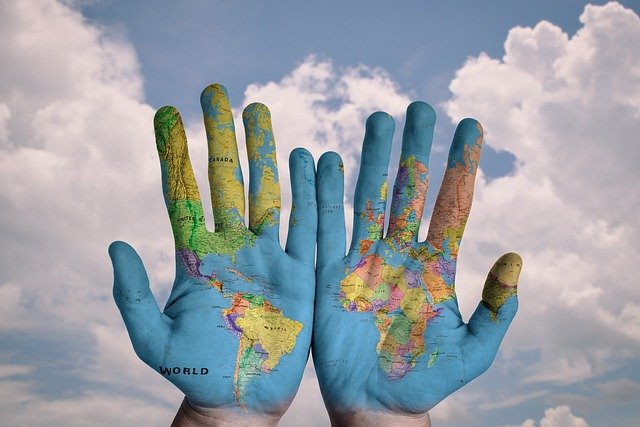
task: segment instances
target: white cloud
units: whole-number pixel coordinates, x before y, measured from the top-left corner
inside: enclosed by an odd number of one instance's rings
[[[153,403],[148,399],[133,398],[119,395],[93,391],[70,397],[64,396],[53,399],[45,398],[36,392],[34,383],[8,380],[0,382],[0,409],[3,415],[2,424],[14,426],[22,425],[27,426],[72,426],[102,425],[106,426],[119,425],[135,425],[156,426],[167,425],[168,421],[172,419],[174,414],[172,410]]]
[[[408,95],[400,90],[399,86],[385,70],[364,65],[342,68],[335,68],[330,60],[320,60],[313,56],[308,56],[294,70],[279,81],[248,85],[244,95],[243,105],[258,101],[267,105],[272,113],[274,132],[277,144],[280,179],[283,187],[283,224],[287,224],[290,202],[288,161],[289,152],[296,147],[303,146],[309,150],[317,161],[321,154],[330,150],[336,151],[342,156],[345,166],[345,178],[347,203],[351,200],[357,174],[366,118],[374,111],[381,110],[389,113],[399,122],[411,100]],[[348,232],[352,221],[349,204],[345,208]],[[243,130],[238,130],[239,142],[244,138]],[[239,109],[236,113],[236,122],[241,123]]]
[[[7,127],[8,122],[11,117],[11,112],[6,104],[0,102],[0,146],[3,146],[5,142],[7,142],[9,138],[9,131]]]
[[[503,427],[536,427],[536,424],[534,420],[532,419],[526,419],[522,424],[514,425],[508,425]]]
[[[620,378],[620,379],[609,381],[596,385],[597,389],[599,392],[599,399],[606,400],[613,402],[621,402],[636,399],[640,396],[640,382],[635,381],[625,378]]]
[[[461,254],[460,282],[482,283],[484,272],[503,251],[515,250],[523,255],[524,265],[520,289],[521,309],[503,346],[503,354],[516,365],[519,351],[540,349],[541,359],[536,363],[520,364],[524,381],[567,384],[598,376],[636,358],[640,347],[639,297],[637,287],[640,228],[635,217],[640,201],[640,173],[636,163],[640,155],[640,146],[636,143],[640,128],[640,58],[636,53],[640,40],[640,20],[634,12],[614,2],[601,6],[587,5],[580,19],[582,26],[572,38],[550,22],[542,21],[533,28],[512,28],[506,40],[504,58],[494,59],[485,54],[468,59],[449,86],[453,94],[445,106],[453,122],[470,115],[479,119],[485,128],[487,143],[499,150],[509,150],[517,159],[514,173],[488,182],[480,175],[473,208]],[[461,304],[467,312],[475,307],[477,296],[461,295]]]
[[[558,406],[554,408],[548,408],[545,412],[544,418],[540,422],[540,427],[588,427],[587,422],[582,418],[573,415],[569,406]]]
[[[23,365],[0,364],[0,379],[11,377],[17,375],[22,375],[30,373],[32,371],[32,367]]]
[[[0,3],[0,55],[3,59],[3,78],[0,82],[0,226],[0,334],[19,334],[36,346],[43,334],[70,352],[78,365],[63,373],[75,387],[72,395],[44,396],[42,388],[55,388],[57,380],[39,377],[36,353],[20,353],[21,362],[0,365],[1,413],[12,415],[2,421],[15,425],[156,425],[166,424],[182,399],[179,392],[136,358],[111,297],[112,274],[106,251],[109,241],[120,238],[133,242],[144,260],[156,294],[166,294],[173,279],[173,241],[161,194],[159,167],[153,137],[153,108],[144,102],[139,65],[132,45],[87,22],[78,12],[54,0]],[[328,149],[336,149],[344,155],[348,173],[355,174],[366,116],[378,108],[401,116],[409,100],[385,71],[360,65],[337,70],[329,61],[308,57],[279,81],[248,86],[243,104],[258,100],[270,106],[273,113],[285,204],[283,220],[287,218],[290,201],[287,165],[288,152],[295,146],[309,146],[316,156]],[[290,413],[282,424],[294,424],[312,414],[320,425],[327,420],[313,371],[309,369]],[[207,151],[202,123],[187,123],[190,147],[201,189],[206,189],[205,157]],[[1,359],[12,361],[17,355],[2,350]],[[244,140],[241,128],[237,140]]]
[[[476,417],[476,414],[470,413],[469,408],[474,406],[460,398],[460,394],[456,393],[437,404],[434,408],[429,411],[430,418],[433,424],[440,423],[449,423],[452,425],[470,425]]]
[[[20,359],[21,365],[3,365],[9,376],[0,382],[2,422],[14,425],[164,425],[180,402],[180,395],[137,360],[131,349],[111,297],[111,272],[106,250],[108,243],[117,237],[133,240],[141,250],[155,283],[167,287],[171,276],[157,267],[167,263],[172,250],[170,233],[157,233],[168,227],[159,187],[152,126],[153,109],[142,101],[142,83],[135,53],[130,45],[107,36],[102,30],[88,24],[80,14],[54,1],[3,2],[0,7],[0,55],[3,59],[3,78],[0,82],[0,199],[0,232],[3,242],[0,252],[0,322],[2,334],[19,333],[30,346],[42,346],[37,352],[3,348],[2,360]],[[72,394],[48,396],[41,391],[63,385],[41,377],[42,370],[53,369],[55,362],[42,362],[41,354],[51,342],[67,348],[71,356],[61,364],[70,384],[79,384]],[[86,385],[98,380],[99,387]]]
[[[503,398],[499,399],[494,398],[492,401],[482,403],[478,405],[478,409],[483,410],[489,410],[507,408],[516,406],[528,400],[543,396],[548,393],[544,391],[535,391],[530,393],[522,394],[514,394],[508,397]]]
[[[544,416],[539,423],[539,427],[589,427],[588,423],[583,418],[573,415],[571,408],[565,405],[561,405],[553,408],[546,409]],[[536,427],[536,422],[532,419],[528,419],[521,424],[506,426],[504,427]]]

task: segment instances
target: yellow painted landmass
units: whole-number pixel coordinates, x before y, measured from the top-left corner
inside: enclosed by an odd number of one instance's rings
[[[255,195],[251,195],[250,203],[253,208],[250,218],[250,226],[252,230],[260,230],[267,225],[275,225],[279,219],[279,213],[281,208],[280,189],[279,184],[275,175],[272,167],[268,165],[263,165],[262,169],[260,189]]]
[[[277,173],[277,159],[275,147],[275,140],[273,136],[270,111],[263,104],[255,103],[246,108],[243,115],[246,131],[248,156],[251,164],[260,171],[260,182],[258,186],[250,188],[250,229],[259,232],[266,226],[276,225],[279,220],[279,214],[281,206],[280,190]],[[265,145],[270,147],[269,151],[264,149]]]
[[[209,165],[208,172],[210,184],[211,196],[214,218],[217,224],[238,225],[234,223],[244,216],[245,199],[237,148],[232,112],[226,94],[219,85],[211,85],[205,89],[205,93],[213,91],[211,101],[217,114],[213,116],[208,114],[203,115],[207,133],[209,152]]]
[[[382,201],[386,201],[387,197],[388,188],[388,184],[386,180],[382,185],[380,189],[380,198]]]
[[[268,355],[263,363],[263,367],[270,371],[279,363],[280,359],[283,355],[291,352],[295,346],[297,337],[303,327],[302,323],[287,318],[278,310],[274,311],[266,309],[262,306],[256,306],[258,307],[246,309],[244,315],[236,320],[237,324],[242,328],[243,332],[241,340],[241,344],[242,348],[259,344],[265,351]]]
[[[517,294],[517,285],[522,266],[522,260],[518,254],[513,253],[509,253],[502,256],[493,266],[488,275],[483,291],[482,300],[490,310],[492,319],[496,320],[499,309],[505,304],[508,299]]]

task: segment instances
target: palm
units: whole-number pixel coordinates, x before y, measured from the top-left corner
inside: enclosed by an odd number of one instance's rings
[[[371,409],[403,413],[423,413],[487,368],[495,355],[497,344],[483,347],[480,338],[488,331],[505,329],[514,311],[513,302],[508,308],[504,303],[514,294],[513,279],[503,271],[515,271],[518,260],[510,254],[499,263],[507,269],[495,271],[485,300],[495,302],[494,307],[479,306],[475,323],[464,324],[458,309],[454,288],[455,270],[459,244],[470,208],[475,171],[480,152],[481,134],[475,122],[464,121],[458,129],[426,242],[416,242],[428,183],[428,154],[433,126],[432,110],[422,103],[416,103],[409,107],[399,171],[395,187],[387,235],[383,238],[388,152],[393,128],[386,117],[378,113],[369,119],[360,175],[356,190],[353,244],[344,259],[334,244],[323,256],[323,232],[331,226],[341,225],[339,215],[328,213],[321,198],[330,194],[331,174],[331,158],[321,159],[318,167],[320,212],[316,307],[313,344],[314,360],[324,398],[329,408],[339,412]],[[333,204],[340,198],[333,194]],[[473,330],[482,323],[481,331]]]
[[[312,241],[316,223],[315,198],[315,173],[310,155],[304,149],[292,152],[292,177],[303,177],[293,189],[294,203],[300,205],[293,216],[294,222],[304,227],[291,227],[286,251],[282,250],[278,241],[280,198],[274,143],[268,110],[263,105],[253,104],[246,109],[244,115],[250,166],[249,211],[249,227],[244,227],[244,193],[230,108],[224,87],[213,85],[203,91],[202,101],[209,144],[209,177],[216,232],[209,232],[205,226],[202,205],[188,155],[184,131],[178,112],[172,107],[162,107],[155,117],[156,137],[163,178],[163,188],[175,239],[177,272],[173,288],[163,313],[159,313],[145,282],[121,278],[142,267],[130,261],[136,254],[122,244],[116,244],[113,251],[116,280],[114,295],[122,313],[136,351],[141,359],[182,390],[191,404],[208,408],[245,408],[264,413],[282,413],[293,398],[306,364],[312,327],[314,270]]]
[[[239,403],[262,410],[279,408],[284,400],[293,398],[306,362],[312,321],[313,286],[298,286],[298,283],[313,283],[314,277],[313,269],[288,256],[274,240],[257,237],[231,261],[227,257],[214,254],[205,255],[201,266],[195,271],[191,262],[179,259],[179,273],[163,314],[177,325],[172,329],[166,345],[159,350],[160,363],[152,364],[167,368],[191,367],[197,370],[207,366],[209,371],[206,378],[193,375],[164,375],[182,390],[192,403],[208,407],[233,406]],[[296,283],[292,279],[291,271],[296,271]]]

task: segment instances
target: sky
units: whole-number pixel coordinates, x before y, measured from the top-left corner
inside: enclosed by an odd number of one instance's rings
[[[461,312],[467,320],[479,300],[486,272],[502,252],[517,251],[525,261],[519,287],[520,309],[490,370],[431,410],[433,426],[528,427],[636,426],[640,418],[640,295],[638,291],[640,231],[636,218],[640,202],[640,144],[640,2],[543,1],[377,2],[188,1],[169,2],[23,0],[0,3],[0,299],[0,426],[168,425],[183,396],[175,388],[137,359],[111,296],[112,274],[106,248],[112,240],[123,239],[135,246],[145,262],[158,303],[164,306],[174,277],[173,242],[163,201],[152,124],[154,110],[169,103],[179,108],[185,119],[192,161],[200,188],[206,188],[206,144],[197,97],[204,86],[217,81],[228,88],[236,119],[246,104],[259,100],[271,108],[280,166],[286,166],[289,151],[303,145],[316,157],[328,150],[338,151],[345,161],[346,209],[350,210],[366,116],[379,109],[390,113],[401,130],[407,104],[420,98],[434,106],[438,117],[431,164],[432,184],[422,230],[423,238],[455,125],[462,117],[478,118],[486,131],[473,208],[460,253],[456,285]],[[309,364],[297,396],[280,425],[329,425],[313,370]],[[285,225],[291,200],[287,167],[280,167]],[[400,142],[397,134],[389,176],[394,177]]]

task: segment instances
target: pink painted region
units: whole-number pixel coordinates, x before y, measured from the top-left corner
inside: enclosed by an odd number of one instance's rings
[[[396,348],[397,352],[397,357],[402,357],[406,355],[411,353],[415,347],[415,343],[410,339],[406,344],[397,346]]]
[[[439,316],[439,314],[445,309],[442,307],[438,307],[440,308],[433,309],[431,305],[429,304],[427,310],[421,310],[421,315],[425,315],[426,326],[427,325],[433,321],[433,320]]]
[[[364,265],[357,267],[354,271],[355,274],[366,283],[370,288],[375,290],[380,284],[382,277],[382,272],[384,261],[378,254],[373,254],[366,257]]]
[[[389,305],[389,309],[388,307],[389,312],[393,312],[400,307],[400,303],[404,297],[404,293],[397,285],[392,285],[390,292]]]
[[[441,272],[441,266],[439,260],[442,258],[438,258],[438,259],[431,261],[427,261],[424,266],[424,270],[428,270],[431,273],[436,276],[440,276]]]

